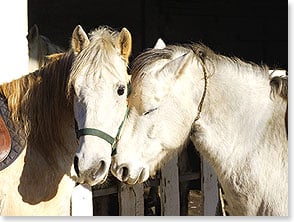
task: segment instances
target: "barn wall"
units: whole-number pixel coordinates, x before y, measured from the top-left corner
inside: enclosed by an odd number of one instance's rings
[[[27,0],[18,1],[20,0],[10,0],[8,1],[0,1],[0,23],[1,31],[0,40],[1,46],[0,75],[0,83],[7,82],[17,78],[28,73],[28,54],[27,39],[26,39],[28,23],[27,14]]]
[[[258,63],[265,63],[273,67],[277,66],[285,69],[287,68],[288,32],[288,12],[287,1],[265,0],[216,0],[197,1],[185,0],[163,0],[159,1],[155,0],[148,0],[146,3],[148,7],[146,9],[146,35],[146,45],[150,45],[158,35],[169,43],[196,42],[200,41],[209,46],[216,51],[229,56],[235,56]],[[157,13],[149,13],[154,11]]]
[[[259,64],[264,63],[276,67],[287,69],[288,61],[288,2],[284,0],[216,0],[208,0],[204,1],[196,0],[130,0],[126,1],[114,0],[103,1],[91,0],[74,0],[70,1],[46,0],[29,0],[29,25],[38,24],[41,32],[60,45],[68,47],[71,33],[77,24],[81,24],[85,30],[89,31],[101,25],[108,25],[119,30],[124,26],[129,29],[132,34],[134,43],[133,52],[133,57],[146,48],[153,46],[158,37],[162,37],[167,43],[174,43],[201,42],[207,45],[216,51],[231,56],[236,56]]]

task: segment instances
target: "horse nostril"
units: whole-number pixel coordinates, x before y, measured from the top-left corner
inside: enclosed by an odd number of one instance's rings
[[[78,177],[79,177],[79,169],[78,164],[79,160],[77,156],[75,156],[74,159],[74,169]]]
[[[124,166],[120,168],[120,172],[122,181],[125,182],[128,180],[129,171],[127,167],[125,166]]]
[[[101,171],[105,171],[106,167],[106,162],[103,160],[102,159],[99,163],[100,166],[99,167]]]
[[[146,175],[147,177],[146,173],[147,173],[145,168],[142,168],[142,169],[139,175],[138,182],[140,183],[144,182]]]
[[[92,178],[94,179],[98,177],[100,175],[104,175],[107,170],[107,165],[105,161],[104,160],[100,160],[95,170],[93,171],[92,172]]]

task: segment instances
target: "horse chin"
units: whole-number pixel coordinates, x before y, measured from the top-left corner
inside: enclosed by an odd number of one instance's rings
[[[104,183],[107,179],[107,173],[101,180],[100,178],[93,180],[78,178],[76,178],[75,181],[80,184],[88,184],[90,186],[100,185]]]
[[[129,175],[129,177],[125,180],[123,181],[131,185],[133,185],[138,183],[140,183],[138,184],[143,183],[147,181],[149,177],[149,172],[145,168],[141,168],[138,173],[134,178]]]
[[[83,183],[83,179],[82,181],[80,177],[79,179],[79,177],[74,169],[74,165],[71,166],[70,174],[70,178],[77,183],[81,183],[79,184]]]
[[[71,170],[71,179],[75,181],[76,183],[81,184],[87,184],[91,186],[97,185],[101,185],[102,184],[107,180],[108,174],[108,173],[105,174],[101,176],[93,178],[94,177],[84,176],[78,176],[75,171],[76,170]]]
[[[98,185],[100,185],[106,182],[108,174],[105,174],[103,178],[98,180],[95,180],[91,186]]]
[[[145,181],[140,180],[140,177],[138,177],[134,179],[132,178],[128,178],[128,180],[124,181],[126,183],[130,185],[134,185],[138,183],[142,183]]]
[[[82,175],[82,179],[81,179],[83,183],[90,185],[90,186],[99,185],[103,184],[107,179],[108,174],[106,172],[106,174],[98,176],[98,177],[91,175],[93,176],[89,176],[83,177]]]
[[[153,170],[149,172],[149,174],[152,179],[156,178],[157,171]]]

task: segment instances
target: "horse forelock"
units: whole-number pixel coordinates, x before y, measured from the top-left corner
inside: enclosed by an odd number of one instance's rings
[[[28,138],[27,145],[34,150],[34,147],[42,152],[45,157],[50,156],[50,153],[53,146],[57,147],[64,144],[63,137],[62,128],[64,125],[64,120],[68,119],[73,113],[70,100],[66,93],[67,82],[74,57],[73,53],[70,52],[66,53],[58,59],[36,71],[11,82],[0,85],[0,93],[7,98],[9,109],[11,113],[12,119],[16,125],[23,127]]]
[[[96,39],[104,39],[113,42],[115,42],[116,38],[119,33],[119,32],[115,30],[108,26],[99,26],[99,27],[89,33],[90,39],[90,41],[94,41]]]
[[[73,85],[77,77],[82,74],[86,75],[86,78],[99,78],[101,73],[103,73],[103,69],[107,69],[109,73],[114,75],[120,79],[125,79],[125,76],[120,76],[125,74],[118,68],[123,67],[126,69],[127,66],[123,59],[119,56],[118,52],[117,39],[118,32],[114,31],[107,27],[103,26],[95,30],[90,33],[90,44],[78,54],[72,68],[72,71],[70,79],[69,84]]]

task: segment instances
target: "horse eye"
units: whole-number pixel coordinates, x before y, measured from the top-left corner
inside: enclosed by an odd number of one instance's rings
[[[124,85],[120,85],[117,90],[117,94],[120,96],[124,94],[125,88],[125,86]]]
[[[158,109],[159,108],[155,108],[151,109],[143,113],[143,115],[147,115],[154,111]]]

